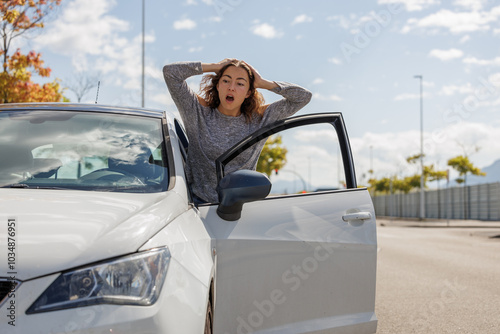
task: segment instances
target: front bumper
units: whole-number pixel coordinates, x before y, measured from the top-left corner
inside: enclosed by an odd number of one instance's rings
[[[118,333],[122,334],[193,333],[203,333],[206,308],[206,296],[208,296],[208,288],[195,279],[190,279],[185,275],[167,275],[161,294],[156,303],[150,306],[109,305],[104,304],[26,315],[26,311],[49,285],[60,275],[56,274],[23,282],[13,297],[7,300],[0,309],[0,333],[25,334],[54,334],[58,333],[91,334]],[[183,268],[174,260],[169,268],[172,272],[183,273]],[[181,290],[178,281],[183,276],[182,286]]]

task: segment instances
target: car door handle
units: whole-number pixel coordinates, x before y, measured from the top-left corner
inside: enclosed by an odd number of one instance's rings
[[[343,215],[342,218],[345,222],[357,221],[361,221],[368,220],[372,218],[372,216],[370,212],[355,212],[353,213],[348,213]]]

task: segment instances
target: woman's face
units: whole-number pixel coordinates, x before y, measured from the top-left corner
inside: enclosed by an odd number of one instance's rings
[[[228,111],[233,111],[238,112],[245,99],[250,96],[250,80],[247,72],[244,68],[233,66],[229,66],[222,75],[217,85],[217,90],[222,108]]]

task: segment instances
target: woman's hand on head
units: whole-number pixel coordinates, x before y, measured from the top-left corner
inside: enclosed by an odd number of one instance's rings
[[[231,62],[236,61],[238,60],[234,58],[227,58],[225,59],[220,61],[216,63],[202,63],[202,68],[203,72],[218,72],[226,65]]]
[[[235,58],[227,58],[223,60],[218,62],[217,65],[220,65],[219,70],[221,69],[226,65],[232,62],[236,62],[239,60]]]
[[[256,69],[252,66],[246,62],[243,61],[251,70],[254,76],[254,87],[257,88],[261,88],[270,90],[278,86],[275,82],[264,79]]]
[[[254,76],[254,87],[259,88],[271,90],[272,89],[278,87],[278,86],[274,81],[270,81],[266,79],[264,79],[256,69],[245,61],[241,61],[244,63],[250,68]],[[216,63],[202,63],[202,68],[203,72],[218,72],[225,66],[229,63],[233,62],[238,61],[238,59],[232,58],[227,58]]]

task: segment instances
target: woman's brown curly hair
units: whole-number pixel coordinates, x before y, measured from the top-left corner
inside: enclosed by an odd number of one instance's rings
[[[232,61],[224,66],[218,73],[205,75],[202,79],[200,86],[200,92],[210,108],[217,108],[220,104],[219,93],[218,95],[217,86],[222,75],[229,66],[241,67],[241,68],[245,69],[249,77],[250,88],[249,89],[250,93],[249,97],[245,99],[241,106],[241,113],[244,114],[246,121],[250,122],[253,116],[256,115],[261,117],[260,108],[265,102],[264,98],[260,92],[254,87],[254,83],[255,79],[252,71],[243,61]]]

